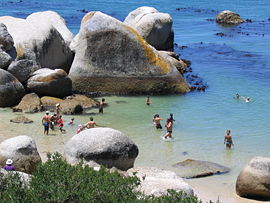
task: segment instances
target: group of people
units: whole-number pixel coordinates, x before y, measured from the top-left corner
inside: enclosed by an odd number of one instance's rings
[[[171,113],[169,118],[166,121],[165,126],[167,130],[167,132],[164,136],[165,139],[170,138],[172,138],[172,136],[173,122],[175,121],[173,117],[173,114]],[[230,149],[234,144],[232,139],[231,132],[230,130],[226,130],[224,140],[224,144],[226,144],[226,147]],[[158,129],[162,129],[161,120],[163,120],[164,119],[160,117],[159,114],[155,114],[153,118],[153,123],[157,130]],[[151,104],[149,95],[148,97],[147,95],[146,101],[146,105],[150,105]],[[239,93],[238,95],[237,93],[235,97],[240,97]],[[250,100],[249,96],[247,99],[250,101]]]
[[[93,117],[90,117],[90,122],[89,120],[86,124],[82,125],[80,123],[77,130],[77,134],[84,130],[84,129],[88,129],[98,127],[99,125],[94,121]]]
[[[249,97],[240,96],[238,93],[234,96],[234,99],[239,100],[243,100],[245,102],[250,102],[251,100],[251,98]]]

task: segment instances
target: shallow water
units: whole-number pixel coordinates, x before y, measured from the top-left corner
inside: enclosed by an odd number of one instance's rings
[[[155,166],[177,171],[172,165],[177,162],[190,158],[216,162],[231,168],[231,172],[227,174],[193,180],[187,180],[196,190],[199,195],[205,199],[217,200],[218,198],[224,202],[242,202],[253,201],[240,198],[235,194],[235,181],[240,171],[253,156],[270,156],[269,145],[269,113],[270,89],[269,85],[270,71],[270,34],[270,22],[268,22],[270,1],[241,0],[235,1],[184,0],[180,2],[176,0],[146,1],[101,1],[91,2],[83,0],[78,3],[74,0],[60,1],[49,0],[45,1],[30,0],[19,3],[10,3],[6,0],[1,0],[0,5],[1,15],[12,15],[16,17],[24,17],[33,12],[51,9],[60,13],[66,20],[74,35],[78,32],[81,18],[85,14],[77,10],[99,10],[122,20],[134,9],[142,5],[152,6],[163,12],[170,13],[174,21],[175,41],[179,46],[184,45],[188,48],[181,49],[175,48],[181,57],[192,61],[192,67],[195,74],[199,74],[207,83],[209,87],[205,92],[194,92],[184,95],[151,97],[151,106],[145,106],[145,97],[105,97],[109,105],[105,110],[103,115],[93,114],[97,123],[103,126],[114,128],[126,133],[139,147],[140,153],[136,161],[136,166]],[[62,151],[64,144],[76,131],[76,126],[65,126],[67,133],[63,135],[57,131],[57,135],[44,136],[41,121],[42,114],[26,114],[27,117],[34,120],[34,124],[13,124],[8,121],[16,115],[8,109],[0,109],[0,141],[10,137],[25,134],[34,137],[44,160],[47,151]],[[231,28],[218,26],[215,22],[207,19],[214,19],[217,12],[227,9],[240,13],[243,18],[253,19],[254,23],[247,23]],[[161,138],[165,130],[160,131],[153,129],[152,117],[156,112],[166,120],[170,113],[174,113],[175,123],[173,131],[174,139],[170,142],[165,142]],[[225,150],[223,143],[223,137],[226,129],[231,129],[235,147],[231,150]],[[252,102],[248,103],[232,99],[235,93],[252,98]],[[75,124],[88,122],[89,115],[75,117]],[[225,32],[226,36],[220,37],[215,33]],[[68,122],[71,116],[64,116],[64,120]],[[97,108],[88,112],[97,113]],[[177,11],[176,8],[184,8]]]

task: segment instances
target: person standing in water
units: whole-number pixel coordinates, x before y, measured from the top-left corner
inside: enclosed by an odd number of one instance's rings
[[[150,100],[150,96],[147,96],[146,101],[146,105],[150,105],[151,104]]]
[[[156,128],[157,129],[162,129],[162,127],[160,123],[161,119],[162,121],[163,119],[159,117],[159,114],[155,114],[153,120],[154,125]]]
[[[231,134],[230,136],[231,131],[230,130],[226,130],[224,140],[224,144],[226,144],[226,147],[230,149],[233,144],[234,146],[232,139]]]
[[[105,100],[103,97],[102,99],[99,103],[99,113],[102,113],[103,115],[103,109],[105,104]]]
[[[46,113],[42,118],[42,123],[44,127],[44,134],[48,135],[49,131],[49,127],[51,119],[51,117],[49,115],[49,111],[46,111]]]
[[[169,117],[166,122],[165,126],[167,130],[167,132],[164,136],[165,139],[169,138],[167,137],[172,138],[172,134],[173,122]]]
[[[87,129],[94,128],[98,126],[96,122],[94,120],[93,122],[93,117],[90,117],[90,121],[85,124],[85,125]]]

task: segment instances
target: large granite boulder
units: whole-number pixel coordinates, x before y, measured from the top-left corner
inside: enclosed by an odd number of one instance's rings
[[[57,69],[53,70],[47,68],[43,68],[38,70],[34,72],[28,80],[27,83],[27,89],[29,92],[33,92],[39,95],[40,96],[64,97],[72,94],[72,82],[65,71],[61,69]]]
[[[26,59],[22,59],[22,60],[15,61],[10,64],[7,70],[13,75],[22,83],[23,83],[29,78],[32,73],[41,68],[35,61]]]
[[[11,64],[12,60],[12,57],[7,53],[1,49],[0,50],[0,69],[7,69],[7,67]]]
[[[54,69],[57,68],[63,69],[68,73],[73,58],[73,54],[64,39],[55,26],[54,27],[48,18],[52,16],[50,14],[46,17],[40,17],[39,15],[35,15],[27,19],[23,19],[6,16],[0,17],[0,23],[4,23],[7,27],[10,34],[13,38],[16,49],[17,59],[28,59],[33,60],[40,64],[41,67]],[[38,18],[35,20],[34,18]]]
[[[166,13],[162,13],[157,10],[151,7],[147,7],[143,6],[145,7],[140,7],[133,11],[129,13],[129,14],[124,21],[124,23],[135,29],[146,41],[147,42],[154,47],[159,50],[173,50],[174,37],[174,33],[172,27],[173,21],[170,15]]]
[[[239,196],[244,197],[260,199],[265,199],[270,200],[270,158],[266,157],[255,157],[250,161],[240,173],[237,179],[236,184],[236,191]]]
[[[181,177],[186,178],[198,178],[213,175],[217,174],[221,174],[229,172],[230,170],[229,168],[216,163],[206,161],[202,161],[189,159],[186,160],[173,165],[175,167],[181,170],[177,171],[177,172]]]
[[[18,136],[5,140],[0,143],[0,164],[1,166],[5,165],[5,163],[7,159],[11,159],[13,160],[13,164],[15,167],[17,171],[21,171],[27,173],[32,173],[35,168],[36,164],[41,162],[41,158],[37,150],[37,148],[35,142],[31,137],[25,136]]]
[[[34,113],[39,111],[40,109],[41,102],[40,99],[37,94],[33,93],[29,93],[31,94],[26,94],[22,99],[20,103],[17,106],[13,107],[13,111],[18,111],[26,113]]]
[[[73,38],[73,35],[67,27],[66,24],[65,20],[57,13],[53,11],[42,11],[44,12],[39,12],[33,13],[26,18],[26,20],[34,25],[38,25],[41,26],[38,24],[42,23],[47,26],[49,25],[54,27],[61,35],[67,44],[68,45],[70,44]]]
[[[14,42],[12,37],[9,33],[5,24],[1,23],[0,24],[0,49],[5,50],[3,51],[8,51],[12,49],[13,49]]]
[[[0,107],[9,107],[17,104],[22,100],[20,99],[24,96],[25,92],[23,85],[11,74],[8,72],[4,70],[0,69]]]
[[[138,94],[147,93],[158,94],[181,93],[189,91],[189,86],[174,66],[157,53],[158,52],[143,39],[135,30],[114,18],[100,12],[90,12],[83,17],[82,21],[80,31],[77,37],[77,44],[73,45],[76,52],[75,57],[69,75],[73,82],[73,89],[79,92],[106,92],[120,94]]]
[[[167,60],[174,66],[176,67],[179,72],[183,74],[185,72],[187,65],[188,64],[184,64],[186,63],[182,61],[179,57],[179,55],[174,52],[166,51],[159,51],[159,54],[165,58]]]
[[[245,22],[245,20],[241,19],[240,15],[231,11],[227,10],[225,10],[221,12],[216,16],[216,21],[218,24],[225,25],[235,25]]]
[[[76,164],[82,161],[85,163],[93,161],[97,163],[105,166],[109,168],[115,167],[121,170],[126,170],[132,167],[136,158],[138,154],[138,148],[134,142],[132,141],[125,135],[119,131],[109,128],[91,128],[83,131],[78,134],[74,135],[65,145],[64,154],[67,161],[72,164]]]
[[[192,188],[180,177],[174,172],[166,170],[159,169],[154,167],[141,167],[137,168],[133,168],[127,171],[127,175],[132,176],[135,174],[141,181],[141,183],[139,187],[139,190],[147,195],[151,195],[158,196],[166,195],[168,189],[172,189],[179,192],[183,192],[190,195],[194,195],[194,192]]]

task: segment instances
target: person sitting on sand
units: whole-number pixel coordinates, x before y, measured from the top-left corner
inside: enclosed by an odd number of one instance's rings
[[[161,119],[162,121],[163,119],[159,117],[159,114],[155,114],[153,118],[153,122],[155,127],[157,128],[155,129],[162,129],[162,127],[160,123]]]
[[[86,128],[82,125],[80,124],[78,125],[77,134],[84,130]]]
[[[150,100],[150,96],[147,96],[146,101],[146,105],[150,105],[151,104]]]
[[[99,113],[102,113],[103,115],[103,109],[105,104],[105,100],[103,97],[102,99],[99,103]]]
[[[93,117],[90,117],[90,121],[85,124],[85,125],[87,129],[94,128],[98,126],[96,122],[94,120],[93,122]]]
[[[165,126],[167,130],[167,132],[164,136],[165,139],[169,138],[167,137],[172,138],[172,133],[173,123],[171,119],[169,117],[166,122]]]
[[[49,131],[49,127],[51,119],[51,117],[49,115],[49,111],[46,111],[46,113],[42,118],[42,124],[44,127],[44,134],[48,135]]]
[[[230,130],[226,130],[224,140],[224,144],[226,144],[226,147],[230,149],[233,144],[234,146],[232,139],[231,134],[230,136],[231,131]]]
[[[6,164],[3,168],[4,169],[7,171],[15,171],[15,167],[11,164],[14,162],[10,159],[7,159]]]

